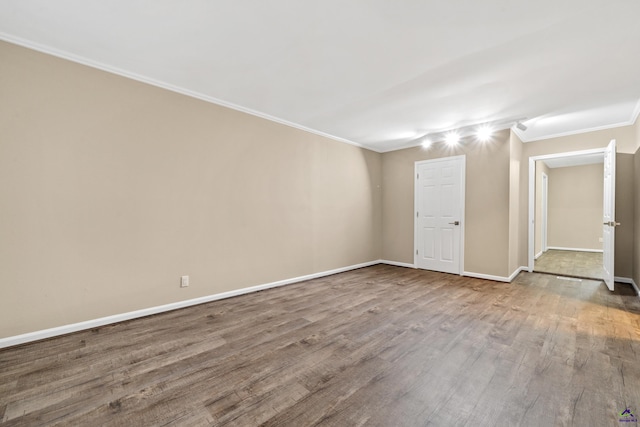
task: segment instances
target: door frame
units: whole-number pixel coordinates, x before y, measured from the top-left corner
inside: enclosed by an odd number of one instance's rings
[[[561,153],[532,156],[529,157],[529,170],[528,193],[528,272],[533,272],[535,259],[535,162],[539,160],[544,160],[570,157],[601,153],[603,157],[607,147],[603,147],[601,148]]]
[[[416,161],[414,167],[414,207],[413,211],[414,227],[414,267],[418,269],[418,257],[417,252],[419,247],[418,236],[418,215],[417,217],[419,197],[418,196],[419,187],[417,183],[418,168],[422,165],[430,163],[456,160],[461,162],[460,173],[460,219],[459,264],[459,275],[464,276],[464,243],[465,227],[466,223],[465,218],[465,214],[466,210],[465,205],[466,183],[466,155],[458,155],[452,156]]]
[[[541,252],[543,253],[547,251],[548,244],[547,243],[548,219],[548,175],[543,172],[541,173],[542,180],[542,186],[541,201],[542,205],[541,226]]]

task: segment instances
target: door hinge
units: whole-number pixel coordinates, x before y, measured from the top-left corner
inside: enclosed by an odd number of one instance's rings
[[[417,179],[419,179],[419,172],[417,175]]]
[[[418,255],[418,250],[416,248],[416,255]]]
[[[419,217],[419,212],[416,212],[416,217]]]

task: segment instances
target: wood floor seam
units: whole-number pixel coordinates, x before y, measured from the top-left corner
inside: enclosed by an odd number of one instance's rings
[[[611,293],[600,280],[564,281],[548,274],[521,273],[512,284],[380,264],[374,266],[151,316],[0,350],[0,426],[39,425],[312,426],[533,425],[619,425],[619,413],[627,407],[640,412],[640,303],[631,286],[621,285]]]

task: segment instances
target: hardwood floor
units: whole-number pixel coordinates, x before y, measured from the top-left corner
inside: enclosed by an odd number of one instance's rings
[[[628,285],[618,285],[616,293],[610,293],[600,281],[563,282],[550,275],[523,273],[509,284],[378,264],[372,267],[91,330],[0,351],[0,425],[88,425],[139,426],[143,425],[392,426],[517,426],[620,426],[620,412],[629,407],[637,416],[640,409],[640,301]]]
[[[583,278],[604,280],[605,274],[603,264],[603,254],[594,252],[573,251],[559,250],[548,250],[537,259],[534,264],[534,271]]]

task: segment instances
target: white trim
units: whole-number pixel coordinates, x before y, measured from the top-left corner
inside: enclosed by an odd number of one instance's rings
[[[394,266],[410,268],[416,268],[414,264],[399,262],[387,260],[380,259],[382,260],[379,260],[380,263]]]
[[[71,324],[23,334],[0,339],[0,348],[8,347],[62,335],[142,317],[174,310],[223,299],[272,288],[309,280],[379,264],[380,260],[373,261],[293,278],[216,294],[134,311]]]
[[[524,135],[522,131],[517,128],[517,124],[515,124],[510,128],[511,132],[515,133],[518,138],[524,143],[529,141]]]
[[[476,278],[495,281],[502,282],[510,282],[510,281],[509,277],[499,276],[490,275],[479,273],[470,272],[464,271],[462,275],[463,276],[471,277]]]
[[[238,111],[317,135],[380,153],[390,152],[420,146],[424,137],[420,138],[396,148],[386,149],[378,149],[301,125],[273,116],[184,88],[167,83],[98,62],[64,51],[60,50],[2,32],[0,32],[0,40],[87,66],[164,89]],[[523,143],[538,141],[572,135],[633,125],[640,114],[640,99],[631,116],[630,121],[550,135],[530,139],[514,125],[506,127],[500,126],[496,131],[509,129],[515,133]]]
[[[622,283],[631,284],[635,291],[638,296],[640,297],[640,290],[635,282],[632,278],[618,277],[614,277],[614,281],[617,282]]]
[[[525,143],[540,141],[557,138],[575,135],[603,130],[613,129],[616,128],[633,125],[636,122],[633,119],[634,114],[636,119],[639,114],[635,112],[632,114],[632,121],[626,121],[613,124],[599,126],[571,131],[564,132],[548,135],[543,136],[536,138],[526,138],[523,133],[516,129],[513,129],[518,137]]]
[[[0,40],[28,48],[40,52],[90,67],[167,90],[207,102],[251,115],[333,140],[380,153],[381,151],[344,138],[333,135],[295,123],[255,110],[184,88],[158,80],[95,61],[67,52],[7,34],[8,33],[0,32]]]
[[[601,148],[560,153],[534,156],[529,156],[529,169],[528,192],[528,271],[532,272],[534,267],[535,239],[534,229],[535,217],[535,162],[539,160],[543,160],[555,158],[559,158],[586,155],[602,153],[603,155],[608,147],[603,147]]]
[[[465,276],[483,279],[509,283],[513,281],[517,276],[520,272],[527,271],[528,267],[524,266],[520,266],[508,277],[490,275],[465,271],[462,276]]]
[[[336,269],[245,288],[168,304],[90,320],[42,330],[4,338],[0,338],[0,349],[72,333],[147,316],[228,298],[277,287],[305,281],[379,264],[384,264],[401,267],[416,268],[412,264],[379,259],[379,260],[353,265]],[[509,283],[522,271],[526,271],[527,267],[521,266],[508,277],[496,276],[464,271],[461,275],[464,276]],[[640,296],[640,292],[632,279],[616,277],[616,281],[623,283],[631,283]]]
[[[546,173],[542,172],[541,175],[542,184],[541,199],[542,209],[540,233],[541,237],[541,248],[543,252],[548,251],[548,194],[549,178]]]
[[[536,260],[541,256],[543,255],[544,251],[540,251],[539,253],[534,256],[534,260]]]
[[[631,124],[635,124],[637,120],[640,115],[640,99],[639,99],[633,112],[631,118]]]
[[[465,238],[466,216],[465,218],[466,210],[465,202],[466,198],[466,155],[451,156],[417,161],[414,164],[414,218],[414,266],[418,269],[418,222],[417,218],[418,196],[418,188],[416,184],[419,165],[435,162],[455,160],[461,160],[460,176],[460,208],[461,212],[460,225],[460,245],[459,274],[463,276],[464,268]]]
[[[535,219],[535,160],[533,157],[529,157],[528,198],[528,256],[527,254],[528,262],[528,272],[533,272],[534,265],[535,239],[535,229],[534,227]]]
[[[551,250],[573,251],[584,252],[599,253],[603,253],[603,249],[593,249],[577,248],[557,247],[553,246],[549,246],[548,249]]]
[[[582,150],[567,152],[548,154],[543,155],[531,156],[530,159],[534,159],[535,161],[540,160],[544,160],[560,158],[580,156],[596,154],[602,153],[604,155],[607,147],[605,145],[604,147],[592,149]]]
[[[513,281],[518,275],[521,272],[526,271],[529,269],[525,266],[521,266],[517,268],[516,269],[509,277],[508,280],[509,283]]]

